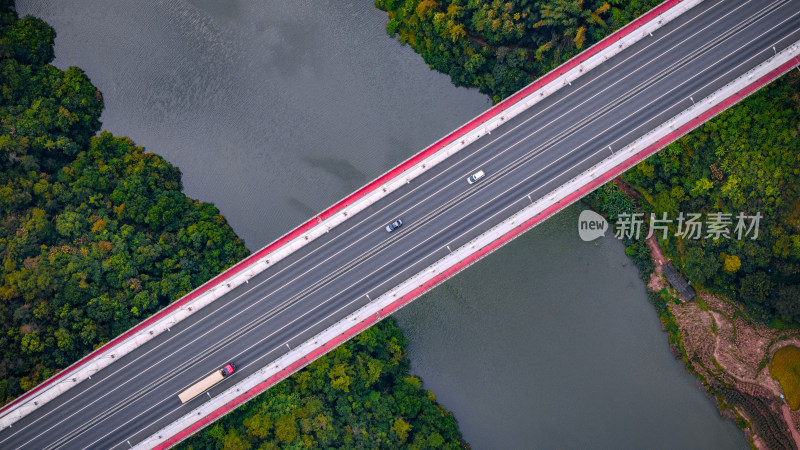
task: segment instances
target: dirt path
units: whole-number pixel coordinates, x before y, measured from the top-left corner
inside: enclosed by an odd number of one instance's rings
[[[729,355],[724,355],[720,352],[724,347],[730,347],[730,343],[725,341],[723,333],[718,333],[715,338],[714,349],[713,355],[727,375],[743,383],[753,385],[758,388],[768,390],[774,398],[778,398],[782,395],[777,382],[768,375],[768,368],[761,370],[767,372],[766,374],[756,373],[755,379],[746,378],[740,375],[741,372],[752,368],[747,365],[745,358],[736,358],[741,363],[734,368],[729,365],[730,359]],[[800,448],[800,432],[792,416],[791,410],[785,401],[781,401],[779,406],[781,414],[790,432],[796,448]],[[717,313],[710,313],[720,329],[722,320]],[[763,351],[769,353],[771,346],[767,345]],[[728,348],[728,352],[735,349]],[[736,327],[741,329],[741,324]],[[762,346],[754,345],[757,348]]]
[[[769,367],[763,365],[763,361],[769,359],[779,347],[790,345],[800,346],[800,335],[795,332],[781,332],[753,322],[742,315],[738,306],[719,297],[703,292],[698,292],[698,298],[702,299],[702,303],[696,301],[668,305],[679,327],[689,370],[699,374],[707,380],[730,386],[741,393],[767,401],[770,406],[757,412],[762,416],[748,417],[743,408],[734,408],[752,423],[756,423],[764,414],[774,421],[783,422],[790,433],[761,428],[761,431],[772,436],[760,436],[753,427],[747,431],[753,434],[753,443],[758,448],[767,448],[768,437],[783,442],[791,438],[795,448],[800,449],[800,431],[794,418],[800,416],[800,411],[792,412],[785,400],[780,400],[781,391],[778,382],[769,375]],[[655,293],[666,287],[662,275],[662,267],[667,261],[655,237],[651,236],[647,241],[655,268],[647,287]]]
[[[641,200],[641,194],[619,177],[618,177],[611,181],[627,196],[631,199],[637,202]]]
[[[647,244],[650,250],[654,265],[654,271],[650,276],[650,280],[647,285],[652,292],[658,292],[667,287],[667,286],[662,277],[663,271],[663,265],[667,262],[657,242],[654,234],[647,239]]]
[[[784,419],[787,424],[794,424],[791,411],[788,405],[784,403],[781,407],[781,410],[783,414]],[[800,432],[798,431],[796,426],[790,426],[789,428],[793,438],[796,446],[800,449]]]

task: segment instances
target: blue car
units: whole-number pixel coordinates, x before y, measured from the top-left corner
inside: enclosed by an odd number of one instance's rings
[[[386,226],[386,228],[385,228],[387,232],[391,232],[395,230],[400,227],[403,223],[401,219],[398,218],[398,219]]]

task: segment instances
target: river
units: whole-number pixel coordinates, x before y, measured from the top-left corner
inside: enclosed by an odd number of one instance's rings
[[[104,129],[126,136],[181,167],[186,195],[216,204],[251,250],[258,249],[491,106],[484,95],[452,86],[448,77],[432,71],[413,51],[385,34],[386,16],[367,0],[269,1],[239,0],[17,0],[18,12],[41,17],[57,29],[56,67],[80,66],[105,94]],[[748,448],[745,439],[732,422],[722,418],[680,363],[673,358],[642,283],[614,237],[586,244],[577,237],[577,204],[486,258],[396,314],[410,342],[411,369],[456,417],[467,441],[475,448]]]

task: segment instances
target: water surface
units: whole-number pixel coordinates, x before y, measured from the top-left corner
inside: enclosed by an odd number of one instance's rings
[[[448,77],[429,70],[420,57],[384,34],[385,14],[372,6],[372,1],[147,0],[18,0],[18,11],[42,17],[57,29],[56,66],[81,66],[105,95],[104,129],[127,136],[182,168],[186,194],[216,204],[251,250],[260,248],[486,109],[489,101],[477,92],[453,87]],[[722,420],[681,364],[673,360],[654,311],[619,242],[582,243],[576,235],[577,211],[574,207],[498,251],[397,314],[409,338],[413,370],[459,420],[465,439],[477,448],[746,448],[746,443],[732,422]]]
[[[453,88],[448,77],[430,70],[409,47],[400,45],[385,34],[385,13],[374,8],[371,2],[322,1],[120,0],[18,0],[18,12],[42,17],[56,29],[56,67],[80,66],[104,95],[106,107],[101,119],[106,130],[128,137],[180,167],[187,196],[215,203],[251,250],[261,248],[491,106],[487,98],[473,90]]]
[[[582,207],[579,202],[484,259],[396,314],[409,342],[409,355],[416,372],[442,403],[454,411],[466,438],[476,448],[604,448],[673,449],[748,448],[741,432],[728,420],[724,420],[698,387],[695,380],[672,355],[654,309],[648,302],[644,284],[624,251],[624,245],[613,236],[586,243],[578,239],[577,220]]]

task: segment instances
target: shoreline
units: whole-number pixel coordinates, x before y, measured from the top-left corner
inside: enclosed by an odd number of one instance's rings
[[[671,350],[677,359],[682,359],[687,370],[698,378],[698,385],[716,405],[721,415],[735,421],[753,447],[760,449],[776,448],[775,442],[789,448],[800,449],[800,410],[792,411],[782,396],[781,386],[769,373],[769,361],[778,349],[788,346],[800,347],[800,334],[796,331],[779,331],[757,323],[748,317],[741,307],[721,297],[697,288],[697,298],[685,303],[663,277],[663,265],[668,261],[654,235],[646,240],[653,268],[649,274],[640,270],[640,274],[647,284],[648,296],[665,299],[667,312],[677,326],[677,333],[668,327],[660,313],[662,330],[668,333]],[[628,197],[636,203],[641,199],[639,192],[618,177],[613,183]]]

